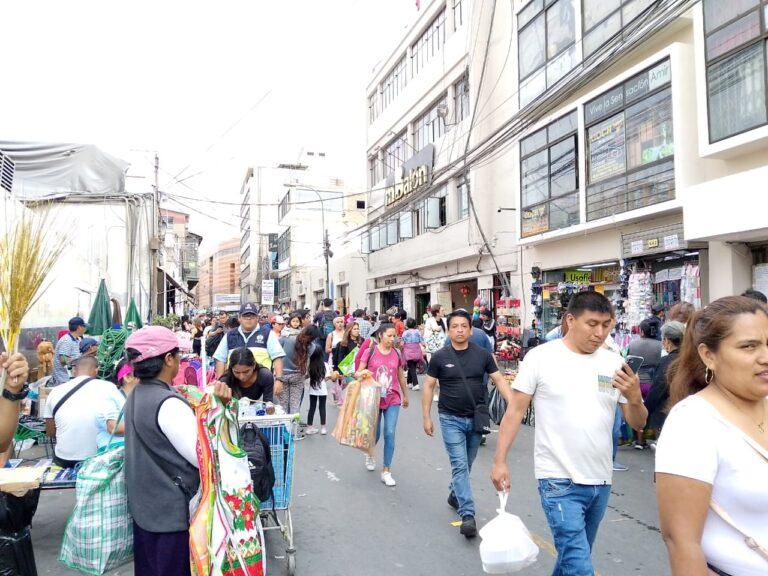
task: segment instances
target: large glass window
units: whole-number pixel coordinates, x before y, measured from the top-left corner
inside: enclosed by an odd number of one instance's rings
[[[282,262],[290,257],[291,233],[291,228],[287,228],[284,233],[279,236],[278,239],[277,244],[278,262]]]
[[[585,59],[618,34],[636,18],[647,11],[657,0],[582,0],[583,36],[583,52]]]
[[[390,142],[385,149],[384,158],[384,177],[394,176],[396,179],[399,175],[400,168],[405,161],[408,155],[406,150],[407,144],[405,131]]]
[[[453,12],[454,26],[454,30],[456,30],[463,25],[464,21],[463,7],[462,4],[463,4],[462,0],[453,0]]]
[[[590,221],[674,199],[674,146],[670,81],[671,77],[670,61],[666,59],[585,104],[584,108],[587,140],[587,221]]]
[[[457,184],[458,198],[458,216],[460,220],[469,217],[469,190],[470,184],[468,175],[464,174],[458,178]]]
[[[518,34],[519,74],[521,82],[520,94],[521,106],[526,105],[538,95],[554,84],[572,69],[576,61],[575,26],[575,0],[549,0],[545,3],[540,0],[532,0],[518,15]]]
[[[377,156],[369,157],[368,162],[369,183],[369,187],[373,187],[382,179],[383,175],[381,168],[381,164],[379,161]]]
[[[768,104],[766,97],[766,55],[768,35],[768,0],[729,0],[728,2],[705,0],[703,4],[704,16],[705,48],[709,119],[709,141],[715,142],[741,133],[768,123]]]
[[[415,150],[419,151],[428,144],[434,142],[446,132],[445,122],[443,118],[438,115],[438,107],[446,105],[446,96],[443,96],[440,100],[436,102],[414,122],[414,132]]]
[[[406,74],[406,59],[404,55],[390,71],[381,83],[381,110],[386,109],[404,89],[407,81]]]
[[[521,236],[526,237],[570,226],[579,223],[578,177],[577,172],[577,113],[574,111],[523,139],[520,144],[521,156]]]
[[[454,88],[455,93],[454,98],[454,123],[460,122],[470,116],[469,99],[469,85],[467,76],[465,75],[460,80],[455,83]]]
[[[378,116],[380,110],[379,105],[379,97],[378,88],[376,91],[368,97],[369,120],[369,124],[371,124],[375,121]]]
[[[444,8],[427,27],[419,38],[412,46],[412,73],[414,77],[417,74],[426,66],[427,62],[434,58],[441,50],[446,38],[445,29],[445,25],[446,13]]]

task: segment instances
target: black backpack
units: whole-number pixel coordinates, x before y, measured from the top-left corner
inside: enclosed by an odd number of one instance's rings
[[[247,455],[254,493],[262,503],[272,498],[275,481],[275,474],[272,462],[269,441],[255,423],[246,423],[240,429],[240,441],[241,447]]]
[[[222,332],[220,333],[206,338],[205,343],[205,348],[206,354],[209,358],[213,356],[221,341],[225,334]]]

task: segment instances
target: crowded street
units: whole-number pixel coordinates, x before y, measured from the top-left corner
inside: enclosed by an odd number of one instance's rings
[[[271,2],[41,0],[4,3],[1,14],[0,233],[0,576],[480,576],[768,576],[768,71],[768,0],[299,0]]]
[[[451,524],[458,518],[445,502],[446,474],[450,467],[437,439],[425,437],[417,411],[406,411],[398,428],[398,486],[391,491],[382,486],[377,476],[362,468],[362,455],[339,446],[331,437],[316,436],[299,443],[296,457],[303,462],[296,475],[295,504],[298,573],[331,576],[377,576],[381,574],[477,576],[479,559],[477,542],[466,541]],[[594,554],[596,572],[603,576],[642,574],[661,576],[670,574],[659,530],[654,494],[652,453],[640,453],[628,447],[620,449],[620,458],[631,470],[617,474],[602,530]],[[533,429],[525,428],[509,459],[515,476],[508,510],[524,519],[541,549],[539,561],[524,573],[534,576],[550,575],[554,561],[554,549],[540,505],[532,470]],[[45,493],[36,520],[35,546],[43,561],[38,563],[39,574],[77,574],[61,568],[56,561],[57,547],[72,500],[71,495],[59,492]],[[480,511],[477,519],[482,525],[494,515],[499,502],[490,480],[490,460],[495,442],[495,433],[479,454],[471,475]],[[267,575],[283,575],[285,562],[284,544],[275,533],[267,537],[268,548],[274,547],[267,560]],[[107,573],[114,576],[133,574],[130,563]],[[335,420],[336,410],[331,408],[330,421]]]

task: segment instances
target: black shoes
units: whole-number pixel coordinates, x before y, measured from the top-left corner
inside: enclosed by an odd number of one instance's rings
[[[460,532],[463,535],[468,539],[473,538],[477,536],[477,528],[474,516],[464,516],[461,523]]]
[[[457,499],[454,493],[452,492],[451,492],[447,500],[448,505],[450,506],[457,511],[458,511],[459,507],[459,504]]]

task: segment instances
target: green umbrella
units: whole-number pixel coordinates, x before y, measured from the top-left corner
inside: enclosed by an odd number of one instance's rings
[[[112,317],[110,303],[110,299],[107,290],[105,280],[101,279],[94,303],[88,319],[89,326],[87,331],[89,335],[102,335],[104,331],[111,328],[111,321]]]
[[[131,298],[129,304],[126,314],[124,322],[124,326],[127,327],[130,322],[134,322],[136,329],[142,328],[143,324],[135,302],[134,298]]]

